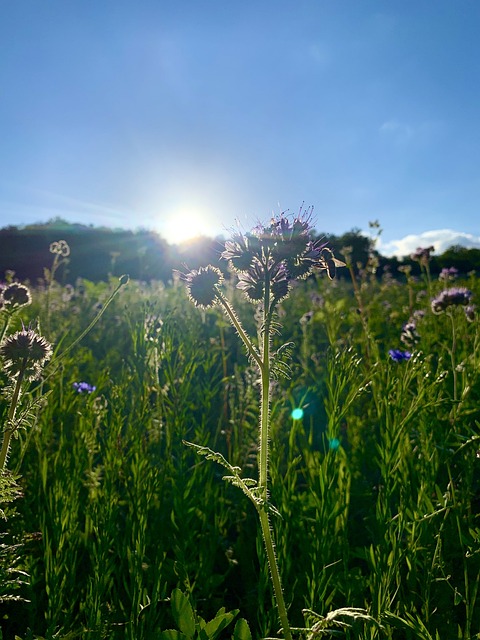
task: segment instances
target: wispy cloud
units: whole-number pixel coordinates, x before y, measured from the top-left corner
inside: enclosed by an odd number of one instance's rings
[[[414,130],[412,126],[404,122],[401,122],[396,119],[391,119],[384,122],[379,128],[380,134],[386,137],[392,138],[395,142],[407,142],[414,136]]]
[[[457,231],[450,229],[442,229],[428,231],[418,234],[411,234],[403,237],[403,238],[385,243],[379,242],[378,249],[381,254],[391,257],[392,256],[402,257],[407,256],[414,252],[419,247],[434,246],[436,254],[441,254],[452,246],[460,245],[469,248],[480,248],[480,236],[476,236],[471,234]]]

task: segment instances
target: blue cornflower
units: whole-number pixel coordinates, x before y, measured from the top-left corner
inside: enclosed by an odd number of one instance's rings
[[[391,359],[396,362],[400,362],[405,360],[405,361],[410,359],[412,354],[408,351],[403,351],[396,349],[392,349],[388,352]]]
[[[91,393],[96,390],[96,386],[90,385],[89,383],[85,382],[75,382],[74,381],[73,386],[77,391],[79,393]]]

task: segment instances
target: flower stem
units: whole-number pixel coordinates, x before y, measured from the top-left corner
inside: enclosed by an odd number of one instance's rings
[[[291,632],[284,598],[281,583],[275,552],[271,529],[268,512],[263,508],[259,506],[258,511],[265,547],[267,554],[272,582],[280,620],[282,627],[283,635],[285,640],[292,640],[292,636]]]
[[[25,361],[25,365],[18,375],[16,382],[12,399],[7,418],[7,426],[5,427],[2,445],[0,452],[0,473],[2,472],[5,466],[10,444],[11,437],[15,429],[11,425],[15,415],[20,393],[22,383],[24,376],[26,365]]]

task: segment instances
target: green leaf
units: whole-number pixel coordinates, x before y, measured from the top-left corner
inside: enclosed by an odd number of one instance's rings
[[[184,634],[177,630],[173,629],[167,629],[169,630],[162,631],[159,636],[160,640],[186,640],[187,636],[184,635]]]
[[[209,640],[215,640],[221,631],[227,627],[238,614],[238,610],[233,611],[226,614],[224,608],[217,613],[216,617],[207,623],[204,629],[206,636]]]
[[[171,593],[171,600],[172,614],[178,627],[187,639],[191,639],[195,636],[195,618],[193,610],[187,597],[181,590],[177,588]]]
[[[244,618],[240,618],[236,623],[234,630],[233,637],[232,635],[232,640],[252,640],[252,636],[249,627],[248,622]]]

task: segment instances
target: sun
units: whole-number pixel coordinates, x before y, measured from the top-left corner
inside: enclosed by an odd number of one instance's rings
[[[207,216],[199,211],[191,210],[182,210],[167,217],[159,227],[161,233],[169,244],[180,244],[200,236],[208,236],[212,233],[210,220]]]

